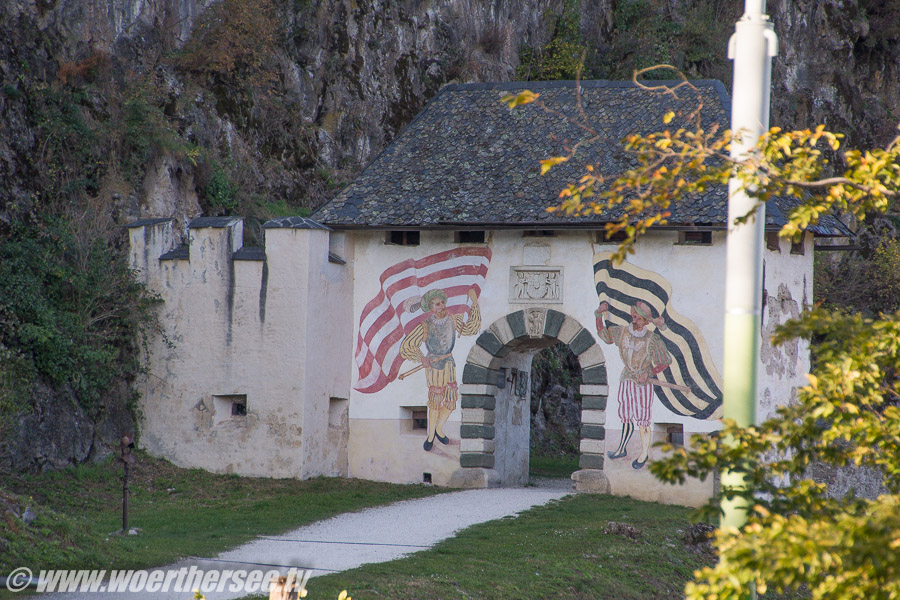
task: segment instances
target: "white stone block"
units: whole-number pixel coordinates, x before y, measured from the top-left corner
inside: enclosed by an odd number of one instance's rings
[[[570,317],[566,317],[561,326],[558,336],[557,336],[560,341],[567,344],[572,341],[582,328],[582,325]]]
[[[495,411],[476,408],[462,408],[462,423],[469,424],[481,424],[492,425],[495,421]]]
[[[508,322],[506,318],[501,318],[491,325],[489,329],[499,340],[504,345],[510,342],[514,337]]]
[[[483,348],[477,344],[474,345],[467,358],[467,362],[473,364],[487,368],[490,368],[491,361],[495,358]]]
[[[578,356],[581,368],[584,369],[606,363],[602,348],[599,344],[596,344]]]
[[[582,439],[580,443],[580,453],[603,454],[605,451],[605,440]]]
[[[491,454],[495,451],[495,440],[475,439],[469,439],[465,438],[460,440],[460,452],[486,453]]]
[[[590,409],[588,410],[582,410],[582,424],[588,424],[605,425],[605,410],[600,410]]]
[[[486,395],[495,396],[497,393],[498,389],[495,385],[479,384],[459,384],[459,390],[460,394],[479,395]]]

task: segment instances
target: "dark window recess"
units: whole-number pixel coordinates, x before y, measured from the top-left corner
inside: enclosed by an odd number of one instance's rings
[[[397,245],[416,246],[420,244],[420,231],[389,231],[385,243]]]
[[[231,407],[231,416],[247,416],[247,411],[246,400],[243,401],[233,401]]]
[[[766,232],[766,245],[767,249],[771,251],[780,252],[779,237],[778,232]]]
[[[790,253],[796,255],[805,255],[805,246],[803,238],[798,242],[792,242],[791,247]]]
[[[523,237],[555,237],[556,232],[552,230],[524,230],[523,233]]]
[[[607,233],[604,229],[596,232],[596,243],[603,244],[618,244],[622,242],[626,239],[627,235],[624,231],[619,231],[613,234],[609,237],[607,237]]]
[[[481,230],[482,231],[457,231],[455,234],[455,241],[458,243],[485,243],[485,231]]]
[[[684,445],[684,440],[683,425],[680,424],[666,425],[666,439],[667,443],[677,447]]]
[[[430,473],[425,472],[424,474],[423,472],[423,483],[426,484],[432,484],[432,474]]]
[[[679,233],[679,244],[684,245],[712,245],[712,231],[683,231]]]
[[[412,420],[413,424],[412,429],[417,430],[426,430],[428,427],[427,410],[412,410]]]

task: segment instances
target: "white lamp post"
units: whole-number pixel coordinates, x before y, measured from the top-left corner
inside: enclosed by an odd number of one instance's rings
[[[747,215],[758,201],[740,187],[740,183],[733,178],[729,185],[729,222],[727,239],[724,380],[723,417],[734,419],[741,426],[755,425],[757,394],[757,368],[759,357],[763,250],[764,246],[765,206],[760,206],[754,219],[741,225],[735,225],[735,219]],[[731,143],[731,156],[736,159],[744,158],[754,147],[762,133],[768,130],[771,71],[771,58],[777,54],[777,38],[765,10],[765,0],[745,0],[745,13],[737,23],[729,44],[728,55],[734,62],[731,126],[732,131],[740,135]],[[745,523],[747,508],[740,500],[722,502],[723,513],[721,525],[739,527]],[[722,486],[739,486],[743,484],[743,475],[726,471],[722,473]]]

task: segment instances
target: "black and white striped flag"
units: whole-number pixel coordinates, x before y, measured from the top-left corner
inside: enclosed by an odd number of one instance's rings
[[[594,255],[595,284],[599,302],[607,301],[614,324],[627,325],[631,320],[631,307],[642,301],[650,307],[653,319],[662,315],[667,328],[656,330],[673,359],[669,368],[657,375],[658,380],[690,388],[690,392],[654,385],[654,392],[664,406],[676,413],[700,419],[713,419],[721,417],[722,393],[721,377],[711,357],[703,336],[694,323],[671,309],[671,286],[662,276],[624,262],[615,267],[611,261],[611,253],[599,253]]]

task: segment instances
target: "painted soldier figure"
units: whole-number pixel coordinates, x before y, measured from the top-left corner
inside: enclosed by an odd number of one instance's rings
[[[464,320],[463,315],[452,315],[447,310],[447,295],[443,290],[435,289],[425,293],[421,300],[421,309],[430,313],[426,319],[415,327],[403,340],[399,353],[408,360],[420,362],[425,369],[428,388],[428,432],[423,446],[426,451],[430,451],[436,438],[443,444],[449,444],[449,439],[442,430],[444,425],[456,407],[458,399],[458,388],[456,378],[455,363],[452,353],[457,335],[474,335],[479,331],[481,324],[480,311],[474,289],[469,290],[468,295],[471,300],[468,319]],[[422,352],[421,347],[424,342],[427,353]]]
[[[665,329],[663,317],[652,318],[648,304],[639,301],[631,309],[631,323],[626,326],[621,326],[604,323],[604,317],[610,306],[603,301],[595,313],[597,330],[601,340],[608,344],[616,344],[624,366],[620,379],[618,393],[618,415],[624,425],[617,449],[608,453],[610,460],[627,456],[626,447],[637,425],[640,433],[641,453],[631,464],[634,469],[641,469],[649,458],[651,439],[651,410],[654,393],[652,385],[660,383],[651,378],[667,369],[671,363],[671,356],[659,335],[646,328],[651,322],[659,329]]]

